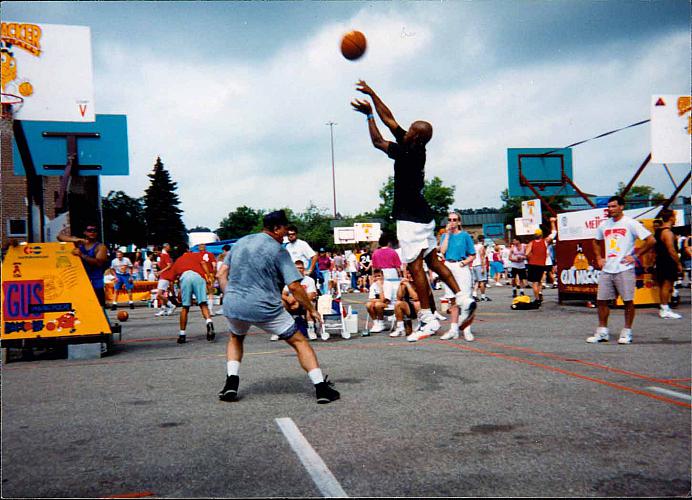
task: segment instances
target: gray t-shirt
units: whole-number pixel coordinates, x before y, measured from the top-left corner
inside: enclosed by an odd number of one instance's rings
[[[283,310],[281,292],[284,286],[302,279],[287,250],[270,236],[264,233],[257,233],[242,238],[234,244],[224,259],[224,264],[229,265],[228,284],[224,294],[223,313],[229,318],[252,322],[264,322],[274,320]]]

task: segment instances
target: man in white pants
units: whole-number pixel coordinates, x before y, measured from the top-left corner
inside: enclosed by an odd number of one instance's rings
[[[461,303],[457,304],[456,295],[445,283],[445,297],[450,301],[451,323],[449,331],[440,338],[444,340],[458,339],[460,327],[466,341],[473,341],[474,337],[470,327],[475,315],[476,301],[472,298],[473,284],[473,278],[470,267],[475,257],[475,250],[473,240],[467,231],[463,231],[461,223],[461,216],[456,212],[449,212],[448,221],[445,234],[443,234],[440,243],[440,251],[445,258],[445,264],[454,277],[460,289],[460,293],[464,295]]]

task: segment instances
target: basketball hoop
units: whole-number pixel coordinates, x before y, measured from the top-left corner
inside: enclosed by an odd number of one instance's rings
[[[2,92],[0,101],[2,106],[2,119],[7,120],[11,119],[16,112],[20,109],[24,102],[24,97],[14,94]]]

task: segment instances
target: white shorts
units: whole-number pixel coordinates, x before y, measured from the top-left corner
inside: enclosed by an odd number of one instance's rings
[[[294,318],[284,310],[277,317],[265,322],[252,322],[226,317],[228,321],[231,333],[237,336],[244,336],[253,325],[272,335],[278,335],[280,339],[285,340],[291,338],[297,330],[297,326]]]
[[[462,266],[460,262],[451,262],[445,261],[445,265],[451,272],[456,281],[461,293],[468,297],[472,297],[473,287],[473,278],[469,266]],[[455,298],[453,291],[444,283],[445,298],[450,299]]]
[[[437,242],[434,232],[435,228],[434,220],[426,224],[407,221],[396,221],[397,234],[403,261],[408,264],[412,262],[424,251],[423,255],[426,256],[436,248]]]
[[[169,286],[169,280],[164,279],[160,278],[158,281],[157,290],[168,290]]]
[[[399,276],[397,270],[394,268],[384,268],[386,269],[382,269],[383,275],[385,280],[392,281],[399,281]]]

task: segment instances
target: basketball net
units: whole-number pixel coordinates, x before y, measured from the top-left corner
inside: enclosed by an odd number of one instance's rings
[[[13,117],[21,108],[24,102],[24,98],[21,96],[9,93],[2,92],[0,101],[2,109],[2,114],[1,116],[3,124],[3,130],[8,122],[10,126],[12,126]]]

